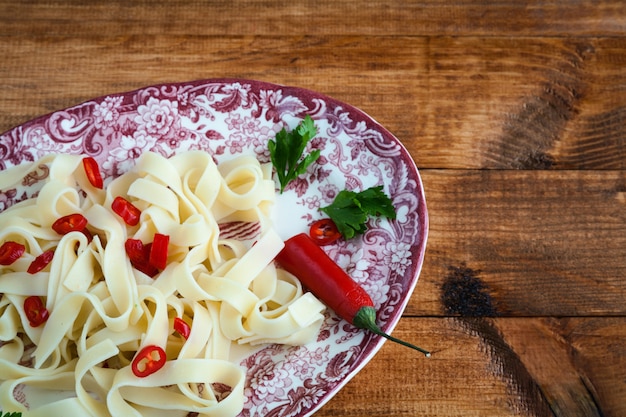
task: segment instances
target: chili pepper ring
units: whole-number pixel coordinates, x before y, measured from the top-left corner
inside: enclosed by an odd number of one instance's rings
[[[365,329],[392,341],[419,351],[429,358],[431,353],[417,346],[391,336],[381,330],[376,323],[376,312],[372,299],[363,288],[359,285],[316,244],[307,234],[302,233],[292,237],[285,242],[285,246],[275,258],[282,268],[299,278],[303,285],[324,302],[341,317],[358,328]]]

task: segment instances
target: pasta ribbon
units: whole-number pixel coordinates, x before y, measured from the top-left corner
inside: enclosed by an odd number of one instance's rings
[[[11,241],[24,246],[24,253],[14,262],[0,267],[0,409],[27,412],[29,416],[185,416],[189,413],[213,417],[235,416],[243,410],[245,369],[233,361],[238,346],[277,343],[300,345],[315,339],[323,320],[324,305],[304,289],[295,277],[275,267],[273,260],[283,246],[268,217],[275,200],[275,185],[271,177],[271,167],[245,155],[217,165],[208,153],[191,151],[168,158],[149,152],[142,155],[130,171],[109,181],[104,191],[91,186],[84,171],[81,156],[53,155],[0,172],[0,191],[18,188],[25,177],[34,171],[48,172],[36,196],[12,205],[0,214],[0,244]],[[155,234],[167,235],[166,264],[153,274],[137,266],[126,246],[127,242],[139,242],[150,251]],[[137,352],[147,346],[160,346],[167,355],[163,368],[142,378],[133,374],[132,363]],[[122,197],[141,211],[140,223],[130,227],[111,206],[115,197]],[[61,234],[51,228],[58,218],[79,213],[87,220],[86,228]],[[29,297],[39,297],[48,315],[44,324],[33,323],[25,303]],[[47,399],[40,404],[24,404],[13,396],[17,387],[23,387],[28,396]],[[54,251],[50,263],[28,273],[29,267],[44,251]],[[185,337],[174,330],[175,318],[191,326]]]

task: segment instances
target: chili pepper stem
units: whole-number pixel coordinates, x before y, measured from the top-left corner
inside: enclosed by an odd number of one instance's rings
[[[431,356],[430,352],[412,344],[396,338],[382,331],[376,323],[376,311],[373,307],[367,306],[361,308],[354,317],[353,321],[353,325],[359,328],[368,330],[391,341],[421,352],[427,357]]]

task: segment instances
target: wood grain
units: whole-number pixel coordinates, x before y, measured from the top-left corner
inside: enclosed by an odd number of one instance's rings
[[[435,0],[426,1],[400,0],[372,1],[364,8],[362,2],[353,0],[288,1],[249,0],[198,2],[157,0],[68,2],[59,0],[40,2],[22,1],[4,2],[0,7],[0,15],[7,16],[0,33],[14,33],[27,26],[33,34],[83,34],[115,32],[151,36],[164,33],[173,34],[247,35],[251,34],[266,35],[352,34],[357,35],[488,35],[547,36],[562,35],[597,36],[622,35],[626,26],[626,5],[618,0],[606,0],[590,2],[570,1],[494,1],[466,0],[450,2]]]
[[[528,0],[425,0],[321,1],[216,0],[11,1],[0,0],[0,132],[33,118],[95,98],[159,83],[223,77],[250,78],[306,88],[328,95],[364,110],[399,138],[416,161],[422,175],[430,217],[430,235],[420,280],[394,335],[434,351],[430,360],[387,342],[370,363],[315,416],[539,417],[626,416],[626,280],[626,139],[626,2],[619,0],[576,1]]]
[[[626,406],[621,395],[626,389],[623,371],[626,367],[626,359],[616,347],[626,343],[626,322],[624,318],[501,318],[491,319],[479,318],[406,318],[400,321],[394,335],[432,349],[434,355],[428,360],[403,347],[387,342],[373,360],[315,416],[425,416],[465,416],[488,417],[517,416],[562,417],[622,416],[626,411]]]
[[[0,131],[5,130],[32,118],[100,96],[131,90],[156,83],[227,77],[258,79],[311,89],[326,94],[363,109],[386,127],[404,143],[420,168],[569,169],[622,169],[626,160],[626,149],[622,139],[626,133],[626,74],[622,69],[626,64],[626,41],[622,39],[501,38],[359,37],[346,36],[270,37],[141,36],[137,35],[101,36],[31,35],[10,35],[0,45],[0,53],[5,59],[1,74],[6,83],[20,88],[7,88],[0,100]]]
[[[626,270],[623,253],[626,242],[625,176],[623,171],[434,170],[421,170],[429,210],[430,232],[425,262],[416,293],[406,312],[411,315],[444,315],[441,299],[441,287],[450,274],[450,268],[464,265],[474,271],[477,277],[488,286],[496,304],[496,314],[519,316],[584,316],[625,314]]]

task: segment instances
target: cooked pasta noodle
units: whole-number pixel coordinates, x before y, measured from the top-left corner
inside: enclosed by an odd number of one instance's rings
[[[277,343],[300,345],[315,339],[323,318],[324,305],[303,289],[295,277],[274,267],[273,260],[284,244],[270,225],[269,213],[275,197],[275,185],[271,178],[271,166],[261,164],[254,158],[241,156],[217,166],[208,154],[192,150],[167,159],[155,153],[142,154],[131,171],[109,181],[104,190],[92,187],[84,171],[81,156],[53,155],[0,172],[0,189],[6,191],[20,186],[21,179],[44,166],[50,171],[36,197],[17,203],[0,213],[0,244],[11,240],[24,245],[25,251],[16,262],[0,267],[0,409],[27,412],[29,416],[185,416],[189,413],[217,417],[237,415],[243,409],[245,370],[232,360],[234,345]],[[169,236],[167,264],[153,278],[133,267],[124,247],[129,237],[149,244],[157,233]],[[153,345],[163,347],[168,357],[163,369],[144,377],[137,377],[130,368],[134,355],[143,347]],[[88,221],[87,230],[59,235],[51,226],[59,217],[80,212]],[[113,200],[120,195],[141,210],[141,221],[135,226],[128,226],[111,208]],[[24,303],[27,297],[40,296],[50,314],[44,325],[33,327],[27,318]],[[29,410],[13,396],[18,385],[37,392],[51,392],[53,400]],[[53,261],[38,273],[26,272],[36,256],[53,249]],[[186,339],[172,329],[176,317],[192,326]]]

